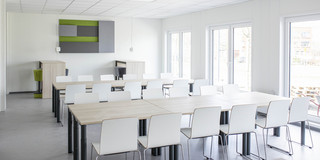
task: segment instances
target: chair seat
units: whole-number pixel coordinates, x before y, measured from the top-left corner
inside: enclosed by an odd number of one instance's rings
[[[139,143],[145,148],[147,148],[147,143],[148,139],[147,141],[147,136],[139,136],[138,139]]]
[[[191,136],[191,128],[183,128],[182,127],[181,132],[189,139],[193,138]]]
[[[100,155],[100,143],[92,143],[93,146],[97,153]]]
[[[220,125],[220,128],[221,132],[226,133],[224,134],[228,134],[229,130],[229,128],[228,124],[223,124],[225,125]]]
[[[267,114],[268,106],[267,105],[265,106],[259,106],[257,109],[257,111],[258,113]]]
[[[266,118],[259,118],[261,119],[256,119],[256,123],[255,121],[256,125],[258,125],[260,127],[264,128],[266,126],[265,122],[266,124]]]

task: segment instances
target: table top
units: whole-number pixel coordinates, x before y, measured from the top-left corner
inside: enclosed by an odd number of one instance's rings
[[[151,117],[152,115],[165,114],[172,113],[164,109],[151,104],[143,100],[131,100],[133,101],[110,102],[102,103],[88,104],[84,104],[70,105],[68,106],[71,112],[75,117],[80,124],[81,125],[86,125],[102,123],[103,120],[108,119],[124,118],[135,117],[141,119],[146,119]]]
[[[173,81],[177,79],[143,79],[141,80],[120,80],[102,81],[87,81],[81,82],[77,81],[69,82],[53,82],[53,86],[58,90],[65,90],[67,85],[85,84],[88,89],[92,88],[93,84],[106,83],[111,83],[111,86],[114,87],[124,87],[125,83],[128,82],[141,82],[142,86],[146,86],[149,80],[150,81],[160,80],[162,81],[164,85],[169,85],[173,84]],[[193,80],[189,80],[189,84],[191,84],[195,81]]]
[[[76,118],[81,125],[85,125],[101,123],[105,119],[136,117],[140,119],[145,119],[149,118],[153,115],[172,113],[192,114],[195,108],[217,106],[221,106],[223,111],[231,110],[232,106],[236,105],[253,104],[258,106],[263,105],[268,105],[269,101],[280,100],[290,99],[289,98],[273,95],[257,92],[243,92],[245,93],[240,93],[233,96],[215,95],[217,96],[197,96],[174,98],[159,99],[149,100],[135,100],[131,101],[111,102],[92,104],[70,105],[68,107],[72,113]]]

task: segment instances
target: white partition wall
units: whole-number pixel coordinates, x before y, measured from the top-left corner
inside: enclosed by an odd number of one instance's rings
[[[6,15],[7,17],[6,10],[6,0],[2,0],[1,2],[0,0],[0,111],[5,111],[6,109]]]

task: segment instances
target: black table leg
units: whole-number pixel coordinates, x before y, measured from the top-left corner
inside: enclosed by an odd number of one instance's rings
[[[280,127],[276,127],[278,128],[273,128],[273,135],[279,137],[280,137]]]
[[[55,88],[52,84],[52,112],[55,112]]]
[[[68,110],[68,153],[72,153],[72,115],[69,109]]]
[[[169,149],[169,160],[178,160],[179,158],[179,147],[176,145],[172,145],[174,146],[170,146]]]
[[[60,123],[60,90],[56,90],[55,98],[56,100],[56,109],[57,123]]]
[[[228,124],[229,118],[229,112],[227,111],[223,111],[222,113],[221,111],[220,124]],[[219,144],[227,145],[228,143],[228,136],[227,139],[225,139],[225,134],[221,132],[220,133],[221,138],[222,136],[222,140],[223,142],[221,142],[220,138],[219,140]],[[227,143],[224,143],[226,142],[225,140],[227,140]]]
[[[301,123],[301,145],[305,145],[305,121],[304,121],[302,122]]]
[[[86,125],[81,125],[81,160],[86,160],[87,158],[87,140]]]
[[[79,160],[79,132],[78,123],[76,119],[74,117],[74,152],[73,154],[74,160]]]
[[[251,138],[250,133],[243,133],[242,146],[242,154],[245,156],[250,155],[251,151],[250,153]]]

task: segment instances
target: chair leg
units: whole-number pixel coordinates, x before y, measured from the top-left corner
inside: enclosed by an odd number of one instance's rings
[[[293,155],[293,150],[291,138],[289,127],[286,125],[287,138],[289,149],[289,154],[290,156]]]
[[[265,133],[264,135],[265,129],[262,129],[262,133],[264,145],[263,144],[264,148],[265,156],[265,160],[267,159],[267,154],[266,147],[267,145],[266,144]]]
[[[137,151],[139,154],[139,160],[141,160],[141,153],[138,149]]]
[[[258,142],[257,133],[256,132],[252,132],[255,134],[256,143],[258,155],[259,159],[261,158],[261,160],[262,159],[263,159],[260,155],[259,147]]]
[[[98,160],[99,156],[96,156],[96,160]]]
[[[228,160],[228,148],[227,147],[228,145],[225,146],[226,159]],[[225,136],[225,144],[228,144],[227,140],[228,134],[225,134],[224,138]]]
[[[225,159],[225,155],[226,157],[225,152],[224,148],[225,150],[224,146],[225,147],[223,144],[222,137],[223,136],[219,135],[218,136],[220,139],[221,143],[222,142],[221,146],[222,144],[222,146],[223,159]]]
[[[146,160],[146,150],[148,149],[144,149],[144,160]]]
[[[268,138],[266,142],[267,146],[273,149],[275,149],[286,153],[290,155],[291,156],[292,155],[291,148],[292,145],[290,143],[291,139],[290,134],[288,131],[289,131],[288,128],[288,126],[287,125],[283,126],[286,127],[286,137],[288,141],[289,149],[289,151],[287,151],[278,147],[276,147],[272,145],[268,144]]]
[[[190,158],[190,141],[189,143],[190,139],[187,140],[187,144],[188,156],[188,160],[192,160]]]
[[[314,145],[313,142],[311,131],[309,121],[305,121],[308,123],[308,127],[310,136],[311,143],[311,147],[309,146],[310,149],[312,149]]]
[[[213,136],[211,137],[211,141],[210,154],[210,158],[212,158],[212,154],[213,144]]]
[[[62,112],[62,113],[60,113],[60,123],[61,123],[62,127],[64,126],[64,108],[65,108],[65,104],[64,101],[62,101],[62,104],[59,105],[59,107],[60,107],[62,108],[60,112]],[[60,102],[59,102],[60,103]],[[61,106],[62,106],[62,107]]]
[[[91,145],[91,160],[92,160],[93,152],[93,145]]]
[[[179,144],[181,151],[182,160],[186,160],[184,158],[184,154],[182,145],[180,144]]]

